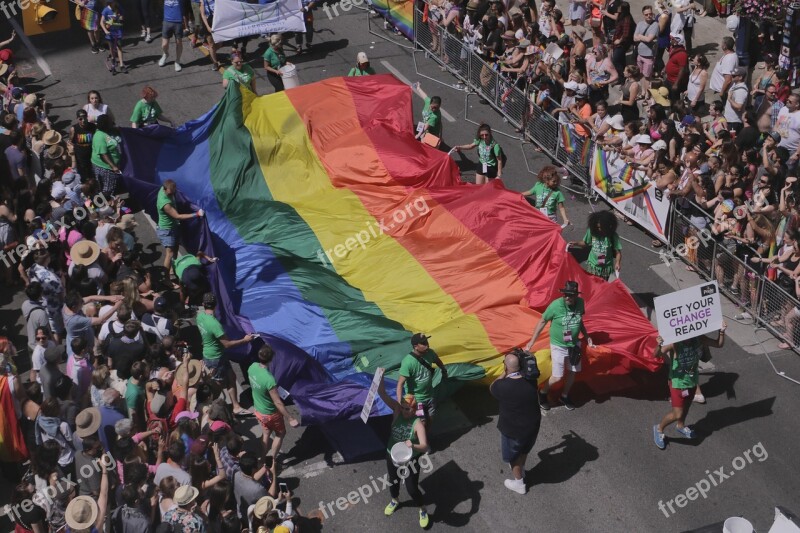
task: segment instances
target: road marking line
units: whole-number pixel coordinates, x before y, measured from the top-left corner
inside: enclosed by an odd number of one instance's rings
[[[25,46],[34,57],[39,67],[42,71],[45,77],[48,77],[52,75],[52,71],[47,63],[33,44],[25,34],[23,30],[19,25],[19,24],[13,17],[9,17],[8,20]]]
[[[381,64],[388,70],[397,78],[402,82],[410,86],[413,84],[410,81],[386,60],[382,60]],[[443,116],[447,121],[452,123],[456,122],[455,118],[451,115],[441,106],[440,110]]]

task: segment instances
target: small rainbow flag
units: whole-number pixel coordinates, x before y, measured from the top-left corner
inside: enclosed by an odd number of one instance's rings
[[[626,190],[622,195],[611,198],[615,203],[621,202],[627,200],[644,192],[650,187],[651,183],[645,183],[645,184]]]
[[[576,149],[574,140],[568,124],[561,124],[560,127],[561,138],[561,142],[565,150],[569,154],[574,153]]]
[[[584,138],[582,150],[580,156],[580,166],[587,166],[589,163],[591,148],[592,143],[590,138]]]
[[[591,171],[592,176],[595,186],[605,194],[608,192],[608,185],[610,178],[606,158],[604,152],[600,147],[596,147],[594,160]]]
[[[630,164],[626,164],[619,176],[619,179],[630,185],[633,178],[634,173],[634,169]]]

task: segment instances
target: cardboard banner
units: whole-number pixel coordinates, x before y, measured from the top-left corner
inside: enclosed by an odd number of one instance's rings
[[[385,369],[379,366],[376,370],[370,387],[368,391],[367,397],[363,408],[360,417],[364,423],[367,423],[369,417],[376,397],[379,386],[382,380]]]
[[[664,344],[670,344],[709,333],[717,331],[721,328],[723,320],[720,297],[717,282],[712,281],[654,298],[654,307],[657,319],[659,333],[663,339]]]
[[[301,0],[273,0],[267,3],[251,4],[234,0],[216,0],[212,31],[213,38],[217,42],[222,42],[253,35],[290,32],[305,32],[304,16]]]
[[[607,152],[598,147],[595,147],[591,165],[592,189],[605,199],[616,209],[643,227],[667,244],[666,230],[670,204],[668,191],[661,191],[648,179],[644,171],[634,169],[615,152]]]

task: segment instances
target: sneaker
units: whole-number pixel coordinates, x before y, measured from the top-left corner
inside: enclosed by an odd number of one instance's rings
[[[399,504],[395,499],[392,499],[386,507],[385,506],[384,512],[385,516],[391,516],[394,512]]]
[[[666,447],[666,442],[665,435],[658,430],[658,425],[653,425],[653,435],[654,441],[657,447],[663,451]]]
[[[525,483],[523,479],[507,479],[503,481],[506,488],[519,494],[526,494],[526,488]]]
[[[166,63],[168,56],[167,54],[162,54],[162,55],[158,62],[158,66],[160,67],[164,67]]]
[[[182,69],[182,68],[181,64],[176,61],[174,64],[174,69],[176,72],[180,72]]]
[[[736,320],[752,320],[753,316],[748,312],[746,311],[741,313],[734,316],[735,321]]]
[[[152,37],[150,32],[148,31],[146,35],[145,40],[146,43],[150,43],[153,41],[153,37]]]
[[[98,54],[100,50],[96,47],[98,46],[93,45],[91,48],[91,53],[94,54]]]
[[[545,411],[549,411],[551,407],[550,406],[548,402],[548,395],[545,393],[539,392],[538,395],[539,393],[540,408]]]
[[[420,509],[419,512],[419,523],[420,527],[424,529],[428,527],[429,523],[429,518],[428,513],[424,510]]]
[[[142,29],[141,31],[140,38],[145,38],[147,34],[147,30],[146,29]]]
[[[567,410],[571,410],[569,411],[575,410],[575,406],[571,401],[568,396],[563,396],[563,394],[560,398],[561,402]]]
[[[252,416],[253,414],[252,410],[250,409],[241,408],[233,414],[235,415],[233,416],[240,417],[245,417]]]
[[[738,295],[739,293],[739,292],[738,288],[733,285],[729,289],[732,295]]]
[[[705,404],[706,400],[703,394],[695,394],[693,401],[695,403],[701,404]]]
[[[682,427],[684,428],[677,428],[676,426],[676,430],[685,437],[689,439],[691,439],[695,438],[695,434],[693,430],[689,427],[687,426]]]

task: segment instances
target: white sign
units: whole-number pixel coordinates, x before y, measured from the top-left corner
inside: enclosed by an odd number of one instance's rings
[[[716,280],[661,296],[654,299],[654,304],[657,320],[659,333],[663,339],[664,344],[670,344],[720,330],[723,320],[720,297]]]
[[[369,389],[365,403],[360,416],[363,422],[367,423],[378,389],[383,377],[384,372],[384,368],[377,368],[373,380]]]
[[[252,4],[245,2],[233,0],[216,0],[212,32],[215,42],[222,42],[253,35],[290,32],[305,32],[305,23],[301,0],[271,0],[266,3]]]

